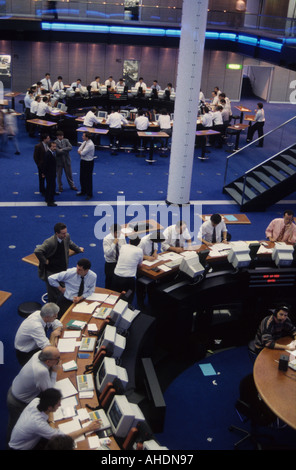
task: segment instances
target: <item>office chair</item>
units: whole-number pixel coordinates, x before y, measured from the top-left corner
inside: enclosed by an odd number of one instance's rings
[[[250,439],[254,446],[258,450],[262,450],[262,445],[260,441],[266,438],[270,441],[273,440],[272,436],[265,434],[258,433],[257,429],[259,426],[266,427],[276,422],[277,418],[275,415],[260,398],[255,385],[253,377],[253,374],[249,374],[241,380],[239,388],[239,397],[236,402],[235,407],[239,417],[243,423],[249,421],[251,426],[250,432],[245,429],[232,425],[229,427],[229,431],[239,431],[245,436],[234,444],[235,449],[247,440]]]
[[[248,351],[250,359],[251,359],[252,363],[254,363],[258,355],[258,352],[256,348],[255,347],[255,340],[253,339],[251,340],[250,340],[247,347],[248,347]]]

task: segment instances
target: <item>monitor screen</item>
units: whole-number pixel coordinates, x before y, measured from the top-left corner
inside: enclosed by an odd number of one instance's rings
[[[97,117],[105,119],[107,118],[107,112],[103,111],[99,111]]]
[[[111,425],[112,433],[117,437],[126,437],[133,423],[135,416],[125,395],[115,395],[107,412],[107,417]]]
[[[60,103],[57,103],[57,107],[58,109],[62,109],[62,103],[58,102]]]

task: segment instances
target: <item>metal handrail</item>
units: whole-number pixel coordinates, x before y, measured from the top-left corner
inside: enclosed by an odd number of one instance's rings
[[[228,163],[229,159],[236,155],[250,146],[254,144],[262,139],[278,130],[291,122],[296,119],[296,115],[292,118],[291,118],[265,134],[264,135],[249,143],[240,149],[237,150],[230,155],[226,157],[226,164],[224,176],[224,182],[223,187],[225,186],[226,182],[228,166]],[[245,172],[245,175],[264,163],[266,162],[264,161],[265,162],[261,162]],[[268,161],[275,156],[274,155],[265,160]]]

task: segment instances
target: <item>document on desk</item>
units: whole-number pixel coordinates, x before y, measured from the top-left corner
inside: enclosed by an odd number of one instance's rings
[[[69,397],[73,395],[75,395],[79,392],[77,390],[72,383],[69,378],[64,378],[66,379],[62,379],[56,382],[55,387],[56,388],[62,393],[62,397],[65,398]]]
[[[119,297],[119,295],[110,294],[105,301],[106,304],[110,305],[114,305],[117,301]]]
[[[76,313],[81,313],[92,314],[97,307],[98,307],[100,303],[98,302],[93,302],[89,303],[84,301],[80,302],[71,310]]]
[[[76,338],[60,338],[57,346],[60,352],[60,353],[71,352],[75,352],[75,349],[77,345]]]
[[[209,256],[212,257],[220,257],[227,256],[230,250],[231,250],[231,246],[222,243],[219,243],[212,245],[210,248]]]
[[[105,301],[109,294],[99,293],[94,293],[85,299],[89,301],[94,301],[101,302],[101,303]]]
[[[63,336],[63,338],[68,339],[70,338],[74,338],[79,339],[81,336],[81,331],[73,330],[66,330],[68,331],[64,331]]]
[[[62,364],[63,371],[66,372],[74,370],[77,370],[78,368],[77,364],[75,360],[72,360]]]
[[[60,424],[59,427],[59,428],[63,433],[68,434],[81,429],[81,425],[79,420],[78,417],[74,417],[73,419],[65,423]],[[75,442],[81,441],[85,439],[85,436],[83,435],[76,439],[75,438]]]

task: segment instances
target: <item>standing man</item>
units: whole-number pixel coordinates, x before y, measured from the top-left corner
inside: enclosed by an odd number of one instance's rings
[[[78,196],[86,195],[86,200],[90,200],[93,196],[93,177],[92,177],[94,165],[95,146],[91,138],[91,134],[88,132],[83,132],[82,138],[83,142],[79,148],[78,153],[80,156],[80,181],[81,191],[77,193],[77,197]]]
[[[141,239],[137,237],[130,239],[129,243],[122,246],[119,253],[119,256],[114,272],[113,280],[114,284],[114,289],[118,292],[126,291],[125,292],[131,291],[131,296],[129,299],[130,303],[132,301],[134,296],[136,284],[136,277],[138,266],[142,263],[143,259],[143,250],[138,246]]]
[[[113,276],[117,261],[119,256],[119,252],[122,246],[126,244],[126,240],[124,236],[121,231],[121,226],[118,224],[113,224],[110,228],[110,233],[104,238],[103,243],[103,249],[105,261],[105,289],[113,289]]]
[[[50,138],[49,134],[43,134],[41,138],[42,139],[40,143],[36,145],[34,149],[34,153],[33,157],[35,162],[37,166],[39,178],[39,191],[44,197],[45,195],[45,180],[43,168],[44,164],[44,157],[46,153],[48,150],[48,143],[50,142]]]
[[[164,240],[162,244],[162,251],[173,251],[177,253],[180,253],[184,251],[185,244],[191,245],[191,237],[186,224],[184,221],[180,220],[174,225],[167,227],[163,232]]]
[[[277,218],[272,220],[268,226],[266,230],[266,237],[272,242],[285,242],[289,244],[293,244],[296,243],[296,226],[294,222],[294,214],[292,210],[285,210],[283,218]]]
[[[58,189],[60,193],[63,191],[62,178],[63,169],[64,170],[70,189],[78,191],[76,187],[73,180],[71,164],[71,158],[69,153],[72,149],[72,145],[68,139],[64,138],[64,132],[59,130],[56,134],[57,138],[55,141],[56,145],[56,154],[57,176]]]
[[[255,121],[253,125],[249,126],[247,136],[247,142],[253,141],[253,137],[256,131],[258,132],[258,138],[262,137],[263,136],[263,129],[265,122],[265,115],[263,107],[263,103],[259,102],[257,105],[257,108],[254,120]],[[264,139],[262,138],[258,142],[257,147],[263,147],[263,143]]]
[[[41,83],[41,88],[42,92],[46,94],[47,93],[51,93],[52,91],[52,85],[50,77],[50,73],[46,73],[44,78],[40,81]]]
[[[53,275],[49,276],[48,281],[50,285],[58,289],[61,294],[57,302],[57,303],[60,308],[59,316],[60,318],[73,303],[76,304],[88,297],[95,291],[97,276],[94,272],[90,270],[91,264],[89,260],[85,258],[83,258],[77,262],[76,268],[71,268]]]
[[[54,200],[54,196],[56,193],[56,156],[55,158],[56,143],[52,141],[48,143],[48,149],[44,157],[43,173],[46,180],[45,199],[47,206],[56,207],[57,205]]]
[[[139,246],[143,251],[143,259],[145,260],[152,261],[157,260],[158,256],[158,252],[160,251],[159,247],[160,243],[164,241],[164,237],[161,231],[156,231],[148,234],[141,238],[141,240]]]
[[[127,124],[128,122],[124,117],[119,111],[119,107],[116,106],[108,117],[106,123],[108,126],[109,124],[109,130],[110,144],[113,148],[112,152],[113,156],[117,154],[115,149],[120,147],[119,146],[119,141],[122,130],[122,126],[123,124]]]
[[[64,271],[68,268],[69,256],[69,250],[71,249],[76,253],[80,253],[84,252],[84,248],[77,246],[71,239],[67,231],[67,226],[63,223],[60,222],[54,225],[54,235],[46,240],[40,245],[37,246],[34,252],[39,261],[38,274],[40,279],[44,280],[46,282],[48,297],[48,301],[56,303],[60,294],[59,290],[52,287],[48,282],[48,276],[59,272]]]
[[[41,310],[37,310],[30,315],[23,321],[18,329],[15,337],[14,346],[15,346],[17,359],[21,366],[24,366],[27,361],[38,351],[43,349],[51,344],[57,347],[57,341],[62,332],[63,326],[61,322],[57,318],[59,311],[59,307],[53,303],[47,303],[42,306]]]
[[[198,239],[203,243],[208,246],[210,246],[215,243],[227,243],[230,238],[225,224],[220,214],[212,214],[209,220],[205,221],[201,226],[198,235]]]

